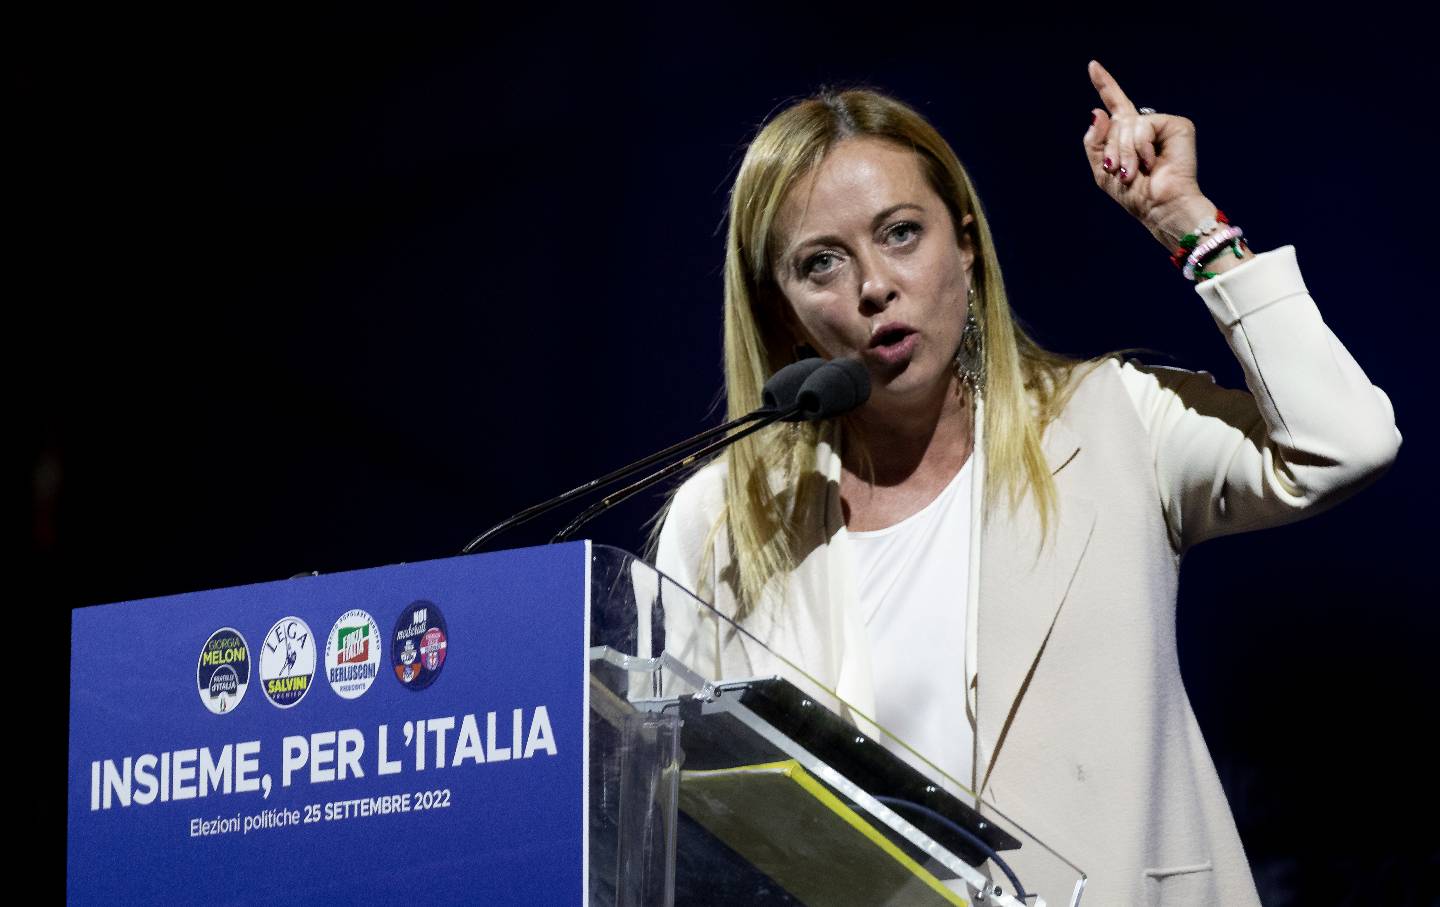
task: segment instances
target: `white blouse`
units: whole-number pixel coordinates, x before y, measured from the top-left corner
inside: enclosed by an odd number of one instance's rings
[[[973,463],[972,456],[931,503],[893,526],[871,531],[850,531],[861,613],[871,650],[877,724],[963,785],[971,784],[973,759],[973,730],[964,708],[956,707],[965,700],[967,616]],[[935,773],[903,746],[886,739],[886,745],[930,777]]]

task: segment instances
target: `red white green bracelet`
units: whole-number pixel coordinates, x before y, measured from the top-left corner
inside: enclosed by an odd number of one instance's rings
[[[1213,218],[1205,220],[1192,231],[1184,235],[1179,241],[1179,246],[1172,252],[1171,260],[1178,270],[1183,267],[1187,258],[1202,238],[1212,233],[1223,225],[1228,226],[1230,221],[1223,211],[1217,210]]]
[[[1213,278],[1216,274],[1204,269],[1204,265],[1218,254],[1228,244],[1237,258],[1242,257],[1241,251],[1243,232],[1237,227],[1233,227],[1223,211],[1217,210],[1214,216],[1200,223],[1193,231],[1184,235],[1179,241],[1179,245],[1171,254],[1171,262],[1191,281]],[[1227,238],[1220,241],[1219,234],[1227,234]]]
[[[1196,245],[1187,258],[1182,272],[1187,280],[1208,279],[1215,276],[1213,272],[1205,271],[1203,266],[1220,253],[1225,247],[1230,246],[1236,258],[1242,257],[1241,240],[1244,235],[1243,230],[1236,226],[1228,226]]]

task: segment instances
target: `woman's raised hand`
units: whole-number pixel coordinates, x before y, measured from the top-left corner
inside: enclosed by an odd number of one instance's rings
[[[1194,123],[1183,117],[1157,113],[1140,113],[1107,70],[1096,61],[1089,62],[1089,76],[1105,108],[1092,110],[1092,122],[1084,137],[1085,148],[1096,183],[1148,228],[1153,235],[1168,245],[1198,222],[1194,216],[1207,217],[1215,212],[1198,188]]]

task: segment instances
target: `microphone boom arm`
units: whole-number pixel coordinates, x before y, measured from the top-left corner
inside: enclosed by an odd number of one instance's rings
[[[706,442],[730,430],[770,416],[771,412],[761,409],[721,425],[710,428],[694,436],[547,500],[525,509],[478,535],[465,545],[460,554],[470,554],[491,538],[510,528],[523,524],[555,508],[595,490],[627,478],[659,461]]]
[[[606,509],[627,499],[635,494],[692,466],[700,459],[772,424],[798,412],[803,408],[799,403],[785,409],[768,412],[760,411],[749,415],[756,417],[754,422],[740,431],[709,444],[703,448],[599,500],[583,511],[553,537],[551,543],[566,541],[577,530]]]

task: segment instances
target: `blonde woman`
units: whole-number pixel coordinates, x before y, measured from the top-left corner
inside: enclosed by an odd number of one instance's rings
[[[1083,142],[1097,184],[1178,258],[1242,366],[1250,393],[1221,389],[1206,374],[1153,368],[1111,357],[1080,363],[1042,350],[1013,320],[989,229],[971,182],[949,146],[919,114],[893,99],[866,90],[827,94],[794,104],[765,124],[748,149],[732,191],[725,277],[725,378],[731,415],[757,408],[764,379],[811,348],[826,357],[858,357],[873,379],[870,400],[842,423],[763,432],[700,472],[678,490],[659,535],[657,565],[806,672],[794,679],[818,696],[828,689],[1080,866],[1090,877],[1084,901],[1093,904],[1251,904],[1259,902],[1232,816],[1182,685],[1175,645],[1175,605],[1180,558],[1206,538],[1293,521],[1331,505],[1387,468],[1400,444],[1390,405],[1324,324],[1288,246],[1256,255],[1196,184],[1195,127],[1180,117],[1136,109],[1104,68],[1092,61],[1089,75],[1102,100]],[[703,611],[666,615],[667,649],[712,678],[790,673],[771,656]]]

